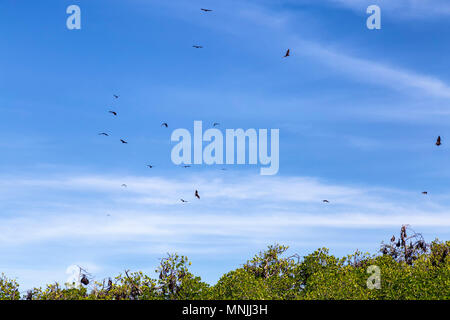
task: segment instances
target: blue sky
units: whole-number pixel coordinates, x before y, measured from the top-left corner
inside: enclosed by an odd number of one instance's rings
[[[409,224],[429,240],[450,238],[448,145],[450,112],[449,1],[379,0],[191,1],[113,0],[22,2],[7,0],[0,3],[0,32],[3,42],[0,58],[0,271],[18,279],[24,289],[67,279],[66,268],[74,264],[85,266],[99,280],[127,269],[145,271],[152,275],[159,259],[171,251],[186,255],[193,261],[192,271],[211,283],[275,241],[290,246],[290,251],[304,255],[319,247],[329,247],[334,255],[343,255],[357,250],[376,252],[381,242],[398,233],[401,224]],[[193,120],[202,120],[206,128],[219,121],[222,128],[275,128],[280,130],[280,170],[277,176],[259,176],[259,166],[213,166],[201,165],[185,169],[175,166],[170,159],[172,131],[177,128],[193,129]],[[382,30],[366,29],[366,7],[377,3],[382,9]],[[81,7],[82,30],[66,29],[66,8],[73,3]],[[439,134],[444,144],[438,148],[433,143]],[[196,201],[192,194],[198,189],[203,199]],[[287,47],[291,49],[291,57],[282,59]],[[205,7],[215,10],[207,14],[199,10]],[[98,136],[99,132],[109,132],[111,137]],[[203,45],[203,50],[191,48],[193,44]],[[161,128],[161,122],[167,122],[170,128]],[[119,112],[115,118],[107,110]],[[191,201],[181,204],[180,197]],[[118,139],[130,142],[123,146]]]

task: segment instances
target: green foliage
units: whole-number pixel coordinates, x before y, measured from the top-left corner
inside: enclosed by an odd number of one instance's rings
[[[229,272],[221,277],[217,284],[212,288],[211,295],[211,299],[228,300],[255,300],[274,299],[276,298],[271,291],[267,283],[261,278],[256,277],[254,274],[247,272],[241,268],[236,270]]]
[[[54,284],[46,285],[45,289],[39,288],[35,288],[27,293],[28,294],[24,297],[29,300],[81,300],[86,299],[88,295],[86,288],[82,287],[78,289],[76,288],[62,287],[57,283]]]
[[[14,280],[9,279],[2,273],[0,277],[0,300],[17,300],[20,298],[19,289],[19,284]]]
[[[357,253],[357,261],[351,262],[356,255],[345,257],[333,264],[314,272],[309,278],[305,287],[304,299],[369,299],[396,300],[419,299],[450,299],[450,261],[448,255],[450,248],[450,241],[445,243],[434,241],[430,247],[430,253],[423,253],[417,256],[411,265],[407,259],[398,261],[388,254],[374,257]],[[366,284],[370,275],[366,272],[368,266],[376,266],[380,268],[381,283],[379,289],[369,289]]]
[[[168,258],[162,259],[160,265],[156,271],[159,275],[158,286],[159,284],[160,295],[165,299],[208,299],[209,285],[201,281],[201,277],[196,277],[191,273],[189,272],[188,268],[191,264],[186,256],[180,256],[177,254],[169,255]]]
[[[298,263],[301,258],[297,255],[293,255],[286,258],[281,257],[288,249],[288,247],[276,244],[273,246],[269,246],[267,250],[260,253],[244,265],[243,270],[252,275],[257,279],[262,282],[269,292],[270,299],[297,299],[301,291],[301,284],[296,276],[298,267]]]
[[[370,299],[370,295],[373,289],[368,289],[367,284],[367,280],[370,275],[366,273],[367,267],[371,265],[369,255],[358,252],[352,255],[339,259],[329,255],[327,249],[323,249],[310,256],[308,260],[305,260],[301,269],[301,273],[305,278],[306,282],[303,293],[304,299],[324,299],[331,300]]]
[[[407,237],[406,228],[402,227],[400,245],[392,239],[390,245],[382,245],[381,255],[371,255],[359,252],[340,258],[330,255],[328,249],[323,248],[303,257],[296,255],[284,257],[289,247],[276,244],[259,253],[241,267],[222,276],[214,286],[210,286],[189,271],[190,262],[187,257],[173,254],[161,260],[156,272],[158,277],[154,279],[140,272],[129,272],[128,270],[114,278],[98,282],[92,281],[88,284],[75,287],[66,283],[64,288],[57,283],[30,290],[21,298],[31,300],[160,300],[213,299],[228,300],[243,299],[262,300],[331,299],[335,300],[346,299],[450,299],[450,241],[442,242],[436,240],[428,245],[414,234]],[[0,278],[0,299],[20,299],[18,283],[2,274]],[[371,275],[368,271],[369,266],[376,266],[380,272],[379,287],[369,288]]]

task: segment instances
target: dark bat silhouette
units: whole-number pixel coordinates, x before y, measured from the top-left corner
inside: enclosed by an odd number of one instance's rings
[[[168,124],[164,122],[164,123],[161,124],[161,126],[163,126],[167,128],[168,128]]]
[[[85,274],[83,274],[81,280],[80,280],[83,285],[88,285],[89,283],[89,281]]]
[[[391,239],[391,242],[395,242],[395,236],[393,235]]]
[[[201,8],[201,10],[205,12],[210,12],[214,10]]]
[[[125,184],[120,185],[123,187],[127,187],[127,185]]]
[[[189,165],[185,165],[182,167],[187,168],[192,167]]]
[[[437,147],[438,146],[442,145],[441,144],[441,138],[439,135],[436,142]]]
[[[329,201],[327,200],[323,200],[324,203],[329,203]]]
[[[423,191],[422,194],[427,195],[427,191]]]
[[[213,127],[219,126],[221,124],[219,123],[215,123],[214,122]]]
[[[203,46],[195,45],[193,45],[193,47],[199,49],[199,48],[203,48]]]
[[[120,139],[120,140],[123,144],[127,144],[128,142],[124,140]]]
[[[189,202],[183,199],[181,199],[180,198],[181,202],[185,203]]]
[[[113,111],[109,111],[109,113],[111,113],[115,116],[117,116],[117,112]]]
[[[290,50],[289,48],[286,52],[286,53],[284,57],[289,57],[290,55]]]
[[[195,190],[195,198],[196,196],[199,200],[200,199],[199,192],[198,194],[198,190]]]
[[[153,165],[147,165],[147,167],[152,168],[153,168]]]
[[[109,136],[109,134],[103,132],[101,133],[97,134],[99,135]]]
[[[114,94],[113,96],[116,100],[117,98],[118,100],[119,96]]]

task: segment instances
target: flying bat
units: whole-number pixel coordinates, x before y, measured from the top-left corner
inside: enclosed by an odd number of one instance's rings
[[[201,10],[205,12],[210,12],[214,10],[201,8]]]
[[[324,203],[329,203],[329,201],[327,200],[323,200]]]
[[[442,145],[441,144],[441,138],[439,135],[436,142],[437,147],[438,146]]]
[[[214,122],[213,127],[219,126],[221,124],[219,123],[215,123]]]
[[[193,47],[198,49],[203,48],[203,46],[195,45],[193,45]]]
[[[185,199],[180,199],[181,202],[186,203],[189,201],[183,200]]]
[[[168,124],[164,122],[164,123],[161,124],[161,126],[163,126],[167,128],[168,128]]]
[[[117,98],[118,100],[119,96],[114,94],[113,96],[116,100]]]
[[[199,200],[200,199],[199,192],[198,194],[198,190],[195,190],[195,198],[196,196]]]
[[[127,144],[128,142],[122,139],[119,140],[124,144]]]
[[[152,168],[153,168],[153,165],[147,165],[147,167]]]
[[[109,113],[111,113],[115,116],[117,116],[117,112],[113,111],[109,111]]]
[[[127,187],[127,185],[125,184],[120,185],[123,187]]]
[[[109,134],[103,132],[101,133],[97,134],[99,135],[109,136]]]
[[[427,191],[423,191],[422,194],[427,195]]]
[[[290,55],[290,50],[289,48],[286,52],[286,53],[284,57],[289,57]]]

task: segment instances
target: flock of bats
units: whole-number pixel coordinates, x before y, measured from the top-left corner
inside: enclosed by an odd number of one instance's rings
[[[441,138],[439,135],[436,142],[436,146],[440,146],[441,144]],[[288,49],[283,57],[284,58],[286,58],[290,56],[290,49]],[[211,12],[214,10],[202,8],[199,10],[206,12]],[[197,189],[194,194],[197,199],[201,199]],[[204,47],[200,45],[193,45],[193,48],[200,49]],[[116,111],[109,110],[111,111],[108,112],[114,115],[114,117],[118,115]],[[160,126],[163,127],[168,128],[168,123],[164,122]],[[102,132],[98,135],[109,136],[109,134],[104,132]],[[128,142],[122,139],[120,139],[121,143],[124,144],[128,144]],[[180,200],[181,202],[185,203],[189,202],[187,200],[181,199]],[[219,126],[220,124],[216,122],[213,125],[213,127]],[[325,200],[322,200],[323,203],[329,203],[329,200],[323,199]],[[116,100],[120,96],[115,94],[113,96]],[[192,167],[189,165],[185,165],[181,167],[187,168]],[[422,194],[427,195],[428,193],[427,191],[423,191]],[[152,168],[153,168],[153,165],[148,164],[147,167]],[[122,183],[122,187],[127,187],[127,185]]]
[[[197,189],[196,189],[194,194],[197,199],[200,199],[200,196]],[[116,117],[118,114],[116,111],[109,110],[111,111],[107,111]],[[164,122],[161,124],[161,128],[162,127],[168,128],[168,123]],[[109,134],[105,132],[102,132],[97,135],[108,136],[109,136]],[[120,139],[121,143],[124,144],[128,144],[128,142],[122,139]],[[153,165],[149,164],[146,165],[146,166],[151,169],[154,167]],[[180,200],[181,202],[185,203],[189,202],[187,200],[181,199]],[[115,94],[112,96],[116,99],[120,98],[118,97],[120,96]],[[184,165],[181,167],[186,168],[192,167],[189,165]],[[127,184],[123,184],[120,186],[126,188],[128,187]],[[215,127],[221,124],[217,123],[217,122],[212,125]],[[109,214],[106,216],[110,216]],[[209,9],[204,9],[207,10]],[[211,11],[213,10],[208,10]]]
[[[118,112],[111,110],[107,111],[116,117],[117,115],[118,117]],[[200,196],[198,190],[195,190],[194,196],[198,199],[200,199]],[[203,8],[199,10],[206,12],[211,12],[214,10]],[[203,46],[199,45],[193,45],[194,48],[199,49],[203,48]],[[290,56],[290,50],[288,49],[285,54],[284,57],[286,57]],[[168,128],[168,123],[164,122],[160,126],[163,127]],[[127,140],[120,139],[121,144],[128,144]],[[109,134],[105,132],[102,132],[98,134],[104,136],[109,136]],[[220,123],[216,122],[212,124],[214,128],[220,125]],[[116,99],[118,99],[120,95],[115,94],[112,96]],[[187,200],[181,199],[180,200],[181,202],[185,203],[189,202]],[[184,165],[181,167],[186,168],[192,167],[189,165]],[[152,168],[153,168],[153,165],[148,164],[147,167]],[[126,188],[127,186],[126,184],[122,184],[121,186]],[[324,202],[328,202],[328,200],[324,200]],[[223,169],[221,170],[225,170],[227,169]]]

